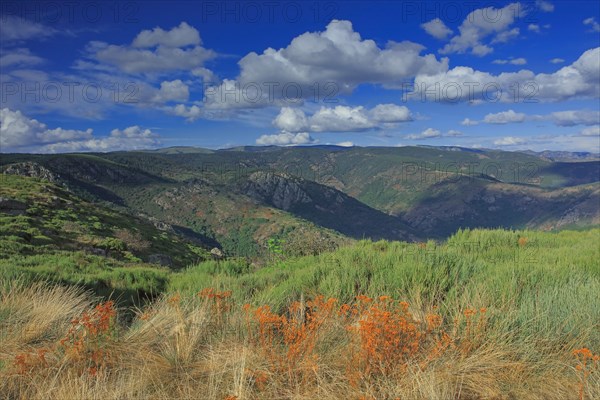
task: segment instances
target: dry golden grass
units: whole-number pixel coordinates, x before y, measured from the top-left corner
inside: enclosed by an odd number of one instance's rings
[[[165,296],[137,313],[132,322],[119,322],[119,314],[110,303],[93,304],[89,296],[74,289],[40,284],[26,287],[11,283],[0,299],[0,397],[10,399],[354,399],[600,399],[598,356],[586,349],[577,349],[577,343],[565,343],[561,349],[533,339],[516,339],[496,331],[489,319],[494,309],[458,309],[447,319],[434,308],[422,306],[418,299],[406,304],[386,297],[372,299],[362,296],[353,304],[338,304],[335,299],[316,298],[291,304],[286,312],[278,313],[266,307],[234,304],[227,292],[203,291],[197,297]]]

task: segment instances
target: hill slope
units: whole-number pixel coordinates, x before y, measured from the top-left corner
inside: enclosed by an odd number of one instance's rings
[[[111,302],[96,303],[77,289],[0,280],[8,288],[0,298],[0,334],[0,394],[7,398],[43,398],[49,392],[84,398],[193,398],[199,396],[212,399],[339,398],[479,399],[486,398],[551,399],[599,398],[600,374],[593,363],[598,354],[600,310],[597,294],[600,290],[599,229],[585,231],[544,232],[492,230],[459,231],[444,244],[365,241],[316,256],[286,259],[255,271],[240,260],[209,261],[166,276],[165,294],[137,310],[116,309]]]
[[[408,240],[443,239],[460,228],[492,227],[557,229],[593,226],[600,221],[599,187],[600,165],[599,161],[555,162],[542,155],[479,149],[416,147],[386,148],[347,148],[326,146],[283,148],[271,146],[208,151],[194,148],[173,148],[149,152],[122,152],[102,154],[44,155],[7,155],[1,160],[4,165],[20,162],[35,162],[59,176],[70,189],[91,201],[101,201],[131,213],[151,216],[167,223],[190,229],[205,238],[220,243],[228,254],[257,255],[266,251],[265,241],[274,236],[283,239],[297,227],[330,237],[377,238]]]
[[[168,269],[178,269],[211,257],[209,252],[211,243],[205,243],[201,237],[189,230],[184,230],[162,223],[157,223],[85,201],[59,185],[35,178],[0,174],[0,270],[4,278],[24,275],[38,279],[46,278],[72,284],[81,284],[103,294],[108,294],[112,291],[128,296],[138,297],[162,289]],[[49,177],[48,172],[41,170]]]

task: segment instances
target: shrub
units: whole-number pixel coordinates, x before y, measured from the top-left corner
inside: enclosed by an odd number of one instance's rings
[[[126,244],[121,240],[117,238],[104,238],[98,245],[98,247],[108,250],[115,251],[125,251],[127,248]]]
[[[286,240],[282,245],[283,253],[290,257],[294,257],[312,255],[316,255],[337,249],[338,245],[336,241],[330,236],[321,232],[315,231],[310,231],[304,228],[298,228],[288,234]]]
[[[128,249],[138,252],[142,252],[147,250],[150,246],[150,242],[144,239],[142,235],[138,232],[133,232],[127,229],[120,229],[115,231],[114,237],[120,240],[125,244]]]

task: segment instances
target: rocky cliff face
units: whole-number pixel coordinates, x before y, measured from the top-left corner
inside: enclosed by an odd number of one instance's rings
[[[356,238],[369,237],[377,239],[412,240],[413,236],[408,233],[407,227],[400,219],[376,210],[333,188],[285,174],[269,172],[257,172],[250,175],[246,181],[241,184],[239,192],[259,202],[287,211],[321,226],[336,230],[348,236]]]
[[[277,208],[288,211],[295,205],[311,203],[313,200],[303,187],[303,182],[299,179],[289,176],[276,174],[269,172],[257,172],[250,175],[247,182],[242,187],[242,192],[248,196],[258,201],[273,205]]]

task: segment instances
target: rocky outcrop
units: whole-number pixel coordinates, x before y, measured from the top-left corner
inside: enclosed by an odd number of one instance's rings
[[[320,226],[335,230],[345,235],[356,238],[369,237],[377,239],[385,238],[395,240],[407,239],[406,225],[399,218],[382,213],[333,188],[283,173],[263,172],[255,172],[249,176],[247,180],[240,184],[240,192],[258,202],[289,212],[295,216],[303,218]]]
[[[7,165],[5,168],[4,166],[2,173],[10,175],[17,175],[31,177],[47,181],[53,183],[58,184],[62,184],[61,179],[59,175],[40,165],[34,162],[24,162]]]
[[[94,255],[104,257],[108,257],[108,251],[105,249],[94,247],[84,247],[83,250],[88,253]]]
[[[301,203],[311,203],[312,199],[304,189],[300,180],[283,174],[276,174],[269,172],[257,172],[250,175],[247,182],[243,185],[242,190],[246,195],[259,201],[268,203],[280,209],[289,211],[293,205]]]
[[[224,258],[224,253],[218,248],[212,248],[210,252],[211,256],[215,259],[220,259]]]

